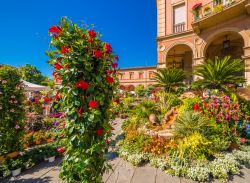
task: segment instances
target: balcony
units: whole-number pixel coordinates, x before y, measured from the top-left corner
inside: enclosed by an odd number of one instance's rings
[[[192,25],[195,32],[198,34],[203,30],[213,26],[217,25],[234,18],[247,13],[250,14],[250,0],[218,0],[216,1],[214,0],[210,2],[199,7],[195,10],[193,10],[193,21]],[[218,2],[220,3],[215,3]]]
[[[179,33],[185,31],[185,22],[181,22],[183,23],[175,24],[173,27],[173,32],[174,34]]]

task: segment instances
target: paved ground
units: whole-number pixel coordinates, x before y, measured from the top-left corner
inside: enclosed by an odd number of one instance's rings
[[[194,181],[187,179],[177,177],[173,177],[164,173],[161,170],[147,166],[141,167],[135,167],[123,160],[119,158],[115,158],[112,160],[110,160],[110,164],[112,164],[114,171],[107,172],[103,177],[103,182],[108,183],[194,183]],[[3,183],[9,183],[7,182],[16,183],[59,183],[60,181],[59,176],[58,178],[59,172],[61,159],[57,159],[55,162],[51,163],[44,162],[21,174],[22,175],[15,178],[13,177],[7,180],[3,181]],[[250,169],[242,169],[242,176],[235,176],[228,182],[235,183],[250,183]],[[118,119],[117,122],[117,126],[113,132],[118,135],[121,129],[122,120]],[[216,179],[215,183],[220,183]]]

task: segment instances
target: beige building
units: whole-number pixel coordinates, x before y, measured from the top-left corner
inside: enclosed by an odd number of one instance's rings
[[[121,86],[127,86],[131,85],[136,86],[140,84],[142,84],[146,86],[154,84],[155,83],[151,80],[154,74],[155,71],[156,73],[156,66],[148,66],[146,67],[141,67],[125,68],[119,69],[118,74],[118,76],[120,83]]]
[[[222,57],[226,55],[230,55],[234,58],[241,58],[245,64],[245,70],[242,74],[247,80],[248,84],[250,84],[250,7],[250,0],[157,0],[158,26],[158,34],[157,38],[158,52],[158,61],[157,68],[181,68],[189,75],[188,82],[192,82],[193,78],[191,74],[194,66],[209,58],[213,59],[216,55]]]

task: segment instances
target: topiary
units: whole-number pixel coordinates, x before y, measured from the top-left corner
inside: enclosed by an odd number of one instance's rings
[[[51,50],[46,52],[49,57],[49,64],[54,67],[54,74],[55,79],[61,79],[62,83],[58,92],[61,97],[61,104],[66,114],[66,124],[64,132],[65,138],[65,156],[62,165],[60,176],[64,182],[102,182],[102,174],[110,167],[105,163],[106,159],[105,153],[108,151],[108,142],[112,134],[111,132],[112,126],[110,122],[110,105],[113,99],[114,92],[118,85],[118,80],[115,74],[116,70],[118,57],[113,52],[110,44],[102,42],[100,38],[100,34],[87,27],[81,27],[66,18],[62,18],[60,22],[59,26],[53,26],[49,29],[49,33],[52,37],[51,44]]]

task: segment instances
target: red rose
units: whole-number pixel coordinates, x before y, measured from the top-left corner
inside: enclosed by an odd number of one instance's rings
[[[52,33],[60,34],[62,31],[62,29],[58,26],[53,26],[49,28],[49,32]]]
[[[70,49],[64,46],[62,46],[61,49],[61,53],[63,54],[71,51],[70,50]]]
[[[98,102],[94,101],[95,100],[90,100],[88,105],[89,105],[90,108],[94,109],[98,107]]]
[[[103,134],[103,130],[102,129],[98,129],[97,128],[96,133],[98,136],[102,136]]]
[[[112,68],[114,68],[114,69],[118,67],[118,63],[112,63]]]
[[[63,154],[65,152],[65,148],[63,147],[61,147],[57,149],[57,152]]]
[[[104,45],[104,49],[106,53],[111,53],[112,52],[112,48],[110,44],[106,43]]]
[[[54,68],[57,69],[62,69],[63,68],[60,64],[56,62],[54,65]]]
[[[107,75],[106,80],[109,84],[112,84],[114,82],[114,78],[113,78],[109,76],[108,77]]]
[[[96,34],[94,30],[91,30],[88,32],[90,37],[93,38],[97,37],[96,36]]]
[[[97,58],[101,58],[102,56],[102,52],[98,50],[95,50],[94,52],[94,56]]]
[[[78,81],[80,82],[77,82],[75,86],[78,88],[83,88],[81,89],[86,90],[88,87],[89,86],[87,82],[83,81]]]

